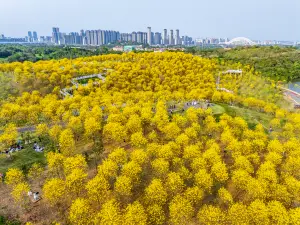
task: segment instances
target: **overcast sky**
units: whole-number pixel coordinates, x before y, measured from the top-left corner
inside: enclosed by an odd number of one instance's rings
[[[188,35],[195,38],[200,37],[227,37],[231,38],[240,36],[247,37],[254,40],[300,40],[300,0],[190,0],[188,1],[182,0],[89,0],[0,0],[0,34],[5,34],[7,36],[26,36],[28,30],[33,30],[37,31],[39,36],[44,35],[51,35],[51,28],[56,25],[63,32],[79,31],[81,29],[103,29],[116,30],[121,32],[146,31],[147,26],[151,26],[154,32],[158,31],[161,32],[164,28],[168,29],[180,29],[180,35]]]

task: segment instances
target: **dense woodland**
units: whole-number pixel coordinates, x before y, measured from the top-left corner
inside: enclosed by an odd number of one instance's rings
[[[241,47],[230,49],[205,49],[193,48],[187,49],[187,52],[191,52],[197,55],[204,57],[212,58],[216,58],[221,61],[228,61],[239,62],[245,65],[249,65],[253,66],[256,70],[261,72],[263,75],[271,78],[278,81],[290,81],[295,79],[300,78],[300,50],[296,48],[290,47],[280,47],[276,46],[264,47],[255,46],[253,47]]]
[[[70,47],[56,46],[38,45],[34,46],[28,45],[21,45],[8,44],[4,45],[0,45],[0,62],[21,62],[28,61],[35,62],[41,60],[61,59],[65,58],[72,59],[76,58],[96,55],[105,54],[109,53],[109,49],[105,47],[96,49],[94,48],[89,49],[87,48]]]
[[[5,211],[0,212],[9,216],[15,215],[28,224],[47,224],[144,225],[220,224],[295,225],[300,224],[300,113],[287,109],[283,95],[276,87],[274,81],[258,73],[251,66],[205,58],[183,53],[133,53],[95,56],[83,58],[20,63],[20,62],[0,64],[2,76],[11,76],[11,85],[19,91],[18,95],[8,94],[0,102],[0,125],[4,128],[0,138],[2,151],[12,145],[20,135],[16,127],[35,126],[34,135],[46,144],[45,154],[46,165],[36,163],[25,169],[16,167],[3,170],[5,183],[0,190],[9,195]],[[213,105],[225,104],[232,108],[240,108],[267,115],[271,129],[262,125],[259,120],[253,127],[242,117],[223,114],[215,114]],[[71,79],[78,76],[105,72],[105,80],[95,80],[86,86],[74,87],[73,96],[63,98],[59,93],[60,88],[71,87]],[[216,90],[216,79],[220,71],[241,68],[244,75],[223,75],[219,83],[226,91]],[[44,198],[35,205],[28,200],[27,192],[33,188],[38,189]]]
[[[285,81],[287,82],[295,79],[300,78],[300,50],[292,47],[280,47],[276,46],[264,47],[255,46],[253,47],[239,47],[230,49],[216,48],[218,49],[212,48],[203,49],[196,47],[191,47],[186,49],[186,52],[209,58],[215,58],[220,61],[230,61],[238,63],[239,62],[245,65],[252,65],[256,70],[261,72],[265,76],[269,77],[277,81]],[[40,60],[63,59],[63,58],[72,59],[82,57],[113,53],[108,47],[96,48],[78,48],[58,46],[48,46],[44,45],[38,46],[14,45],[0,45],[0,62],[21,62],[28,61],[35,62]]]

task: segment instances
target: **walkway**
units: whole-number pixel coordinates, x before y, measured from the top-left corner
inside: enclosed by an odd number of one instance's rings
[[[298,105],[300,105],[300,93],[294,91],[287,88],[281,87],[279,86],[278,88],[284,91],[286,96],[293,102],[294,102],[295,106]]]
[[[100,80],[105,81],[105,77],[103,75],[106,73],[102,73],[98,74],[94,74],[90,75],[82,76],[75,78],[72,79],[71,82],[77,89],[79,85],[85,86],[89,85],[87,84],[89,83],[81,84],[77,81],[88,79],[95,78],[102,79]],[[71,94],[73,91],[73,87],[69,88],[64,88],[60,90],[61,95],[64,97],[69,96],[74,96]]]

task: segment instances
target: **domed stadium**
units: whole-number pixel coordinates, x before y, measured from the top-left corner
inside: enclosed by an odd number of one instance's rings
[[[244,46],[251,45],[255,45],[256,43],[247,38],[243,37],[239,37],[235,38],[226,43],[228,45]]]

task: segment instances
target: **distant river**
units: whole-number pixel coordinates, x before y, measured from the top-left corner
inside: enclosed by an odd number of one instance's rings
[[[294,80],[289,83],[288,84],[288,88],[299,93],[300,93],[300,79],[295,79],[297,80]]]

